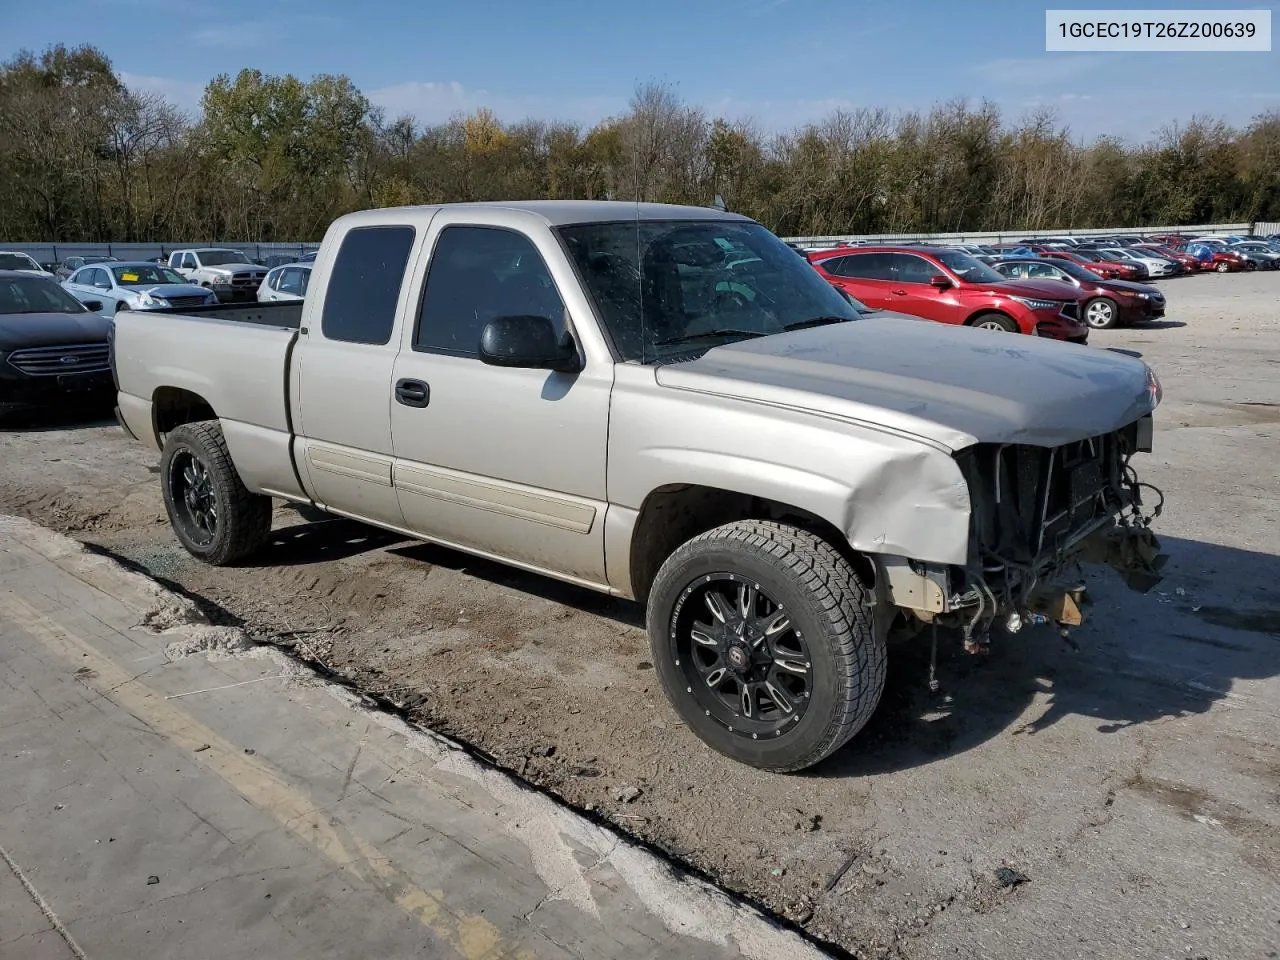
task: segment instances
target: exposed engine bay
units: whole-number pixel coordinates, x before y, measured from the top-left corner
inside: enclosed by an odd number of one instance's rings
[[[971,504],[969,564],[964,566],[911,565],[917,574],[932,579],[941,595],[935,611],[912,610],[918,621],[962,630],[966,650],[977,654],[986,650],[991,627],[998,622],[1011,633],[1029,624],[1054,623],[1068,644],[1070,628],[1082,622],[1087,601],[1081,563],[1094,562],[1113,566],[1131,589],[1145,593],[1160,582],[1165,559],[1150,525],[1163,509],[1163,493],[1139,480],[1130,462],[1133,454],[1150,450],[1151,422],[1149,416],[1115,432],[1055,447],[980,443],[955,455],[969,488]],[[1153,494],[1156,502],[1149,513],[1144,512],[1144,490]]]

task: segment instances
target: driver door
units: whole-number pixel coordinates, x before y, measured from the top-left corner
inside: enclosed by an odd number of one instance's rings
[[[603,524],[606,506],[605,471],[610,394],[613,378],[612,358],[585,356],[583,369],[576,373],[489,366],[477,358],[481,331],[488,321],[502,315],[533,314],[547,316],[572,330],[573,318],[560,291],[574,282],[570,267],[550,236],[537,235],[545,250],[523,231],[466,222],[466,214],[436,215],[424,248],[431,251],[424,284],[404,325],[404,337],[394,368],[391,422],[394,453],[393,480],[407,527],[425,537],[595,585],[605,583]],[[557,265],[558,279],[548,268],[549,260]]]

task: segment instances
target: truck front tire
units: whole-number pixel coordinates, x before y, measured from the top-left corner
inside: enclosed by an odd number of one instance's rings
[[[234,466],[218,420],[184,424],[167,433],[160,468],[164,503],[171,525],[184,548],[193,556],[215,566],[231,565],[251,555],[263,546],[270,532],[272,508],[271,498],[247,491]]]
[[[649,596],[647,621],[654,662],[665,693],[689,728],[713,749],[745,764],[775,772],[793,772],[812,766],[840,748],[866,724],[878,704],[885,681],[887,653],[884,641],[873,628],[871,591],[844,556],[828,542],[806,530],[773,522],[748,520],[720,526],[683,544],[661,566]]]

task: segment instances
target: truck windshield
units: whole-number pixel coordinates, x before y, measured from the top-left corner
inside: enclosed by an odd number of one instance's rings
[[[248,262],[244,254],[236,250],[206,250],[198,251],[198,257],[203,266],[214,266],[232,263],[244,263]]]
[[[759,224],[726,220],[600,222],[560,227],[559,232],[622,359],[647,363],[724,344],[813,325],[857,320],[859,312],[793,250]]]

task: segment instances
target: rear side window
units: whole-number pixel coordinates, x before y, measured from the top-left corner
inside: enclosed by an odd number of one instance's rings
[[[846,258],[842,268],[842,276],[865,279],[888,280],[892,279],[892,255],[885,253],[868,253],[852,255]]]
[[[283,268],[277,278],[277,288],[280,292],[302,296],[303,290],[301,269],[292,267]]]
[[[906,283],[928,283],[931,277],[939,274],[940,270],[933,264],[921,257],[907,254],[894,254],[892,258],[898,281]]]
[[[563,329],[565,308],[543,260],[529,238],[512,230],[474,226],[450,226],[442,230],[433,250],[413,344],[414,350],[475,359],[483,327],[498,316],[535,315],[549,318],[558,329]]]
[[[325,295],[321,327],[326,339],[369,344],[387,344],[394,326],[396,308],[415,234],[414,228],[409,226],[378,226],[351,229],[344,237],[333,266]]]

